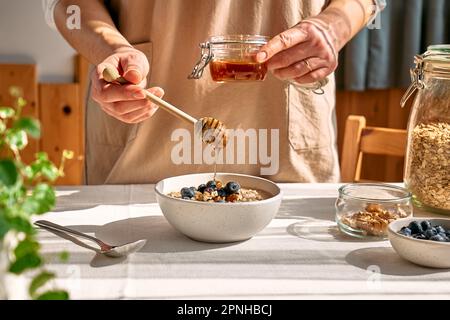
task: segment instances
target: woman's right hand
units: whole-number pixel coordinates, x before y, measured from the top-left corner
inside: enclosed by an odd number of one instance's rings
[[[157,109],[157,106],[150,102],[145,96],[144,89],[160,97],[164,96],[164,92],[162,88],[156,87],[145,89],[147,84],[146,77],[149,71],[149,64],[145,55],[141,52],[131,47],[127,47],[118,50],[113,54],[108,57],[94,69],[91,74],[92,96],[93,100],[97,102],[105,112],[113,117],[126,123],[138,123],[147,119],[153,115]],[[119,72],[130,84],[121,85],[119,84],[106,82],[103,78],[102,73],[107,66],[116,68]]]

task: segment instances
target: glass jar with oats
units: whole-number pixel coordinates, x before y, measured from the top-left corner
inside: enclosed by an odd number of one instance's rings
[[[435,45],[429,47],[426,53],[415,57],[416,67],[411,70],[412,84],[401,101],[402,107],[412,94],[417,91],[408,123],[408,139],[405,163],[404,181],[406,186],[413,195],[414,205],[436,213],[450,214],[450,45]]]

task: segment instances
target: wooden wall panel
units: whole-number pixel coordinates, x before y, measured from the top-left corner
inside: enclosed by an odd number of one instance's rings
[[[48,153],[51,160],[59,164],[62,152],[65,149],[72,150],[75,154],[74,159],[66,161],[65,176],[57,181],[57,185],[76,185],[82,183],[84,148],[83,141],[79,138],[84,135],[83,116],[83,108],[79,101],[80,89],[79,84],[72,83],[70,84],[39,84],[39,92],[41,111],[41,121],[43,129],[42,140],[42,150]]]
[[[400,106],[400,101],[404,91],[403,89],[391,89],[387,90],[371,90],[362,92],[346,91],[337,91],[337,98],[336,107],[338,130],[338,141],[339,151],[341,155],[345,123],[349,114],[366,116],[367,126],[390,127],[388,128],[406,129],[411,102],[403,109]],[[397,157],[374,155],[364,155],[362,163],[362,168],[361,179],[380,181],[402,181],[404,159]]]
[[[13,98],[9,94],[9,88],[12,86],[17,86],[22,88],[24,96],[28,103],[23,109],[23,114],[38,118],[39,118],[38,100],[37,79],[36,66],[29,64],[0,64],[0,105],[5,106],[11,106],[13,102]],[[28,147],[21,152],[22,159],[27,163],[31,162],[34,158],[35,153],[39,150],[40,144],[39,140],[37,140],[30,138]]]

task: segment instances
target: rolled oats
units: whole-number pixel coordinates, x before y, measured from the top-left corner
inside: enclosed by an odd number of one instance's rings
[[[409,153],[410,161],[408,171],[408,175],[405,180],[408,187],[417,199],[423,204],[428,206],[446,210],[450,210],[450,124],[442,122],[441,123],[419,124],[413,129],[410,144]]]

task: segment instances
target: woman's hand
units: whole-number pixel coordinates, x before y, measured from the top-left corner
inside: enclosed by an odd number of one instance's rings
[[[312,83],[321,80],[330,74],[336,69],[338,64],[337,55],[338,50],[337,46],[337,42],[333,32],[323,22],[315,18],[305,20],[276,36],[263,46],[257,56],[257,61],[262,62],[267,61],[268,67],[277,78],[281,80],[289,80],[301,84]]]
[[[141,52],[131,47],[127,47],[118,50],[113,54],[108,57],[94,69],[91,75],[92,89],[92,99],[97,102],[106,113],[126,123],[137,123],[143,121],[152,116],[158,107],[145,98],[144,90],[147,84],[146,77],[149,71],[149,64],[145,55]],[[114,83],[109,83],[104,80],[102,74],[106,66],[116,68],[119,72],[130,84],[121,85]],[[159,97],[164,96],[164,91],[158,87],[147,89]]]

